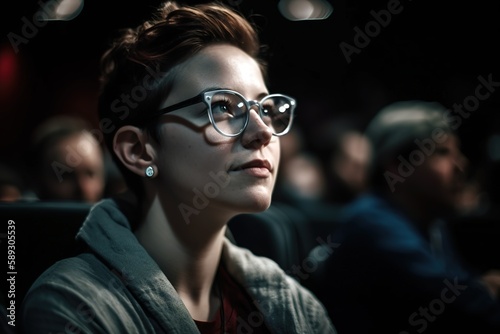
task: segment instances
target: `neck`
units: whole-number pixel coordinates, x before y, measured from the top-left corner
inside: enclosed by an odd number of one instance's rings
[[[212,318],[218,308],[219,299],[215,293],[214,282],[221,255],[226,225],[224,223],[211,221],[198,221],[187,224],[175,214],[167,214],[178,211],[177,207],[171,208],[165,206],[156,196],[146,209],[142,222],[135,232],[137,238],[150,255],[157,263],[163,272],[175,288],[194,319],[207,321]]]

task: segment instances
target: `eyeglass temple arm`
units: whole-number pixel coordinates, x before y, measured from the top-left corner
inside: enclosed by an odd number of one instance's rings
[[[153,113],[151,116],[158,116],[177,110],[203,101],[203,94],[199,94],[201,95],[198,95],[188,99],[175,104],[161,109]]]

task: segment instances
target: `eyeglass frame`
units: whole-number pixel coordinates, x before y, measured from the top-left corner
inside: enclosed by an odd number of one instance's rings
[[[250,117],[250,111],[254,105],[258,105],[259,117],[265,122],[263,118],[262,102],[267,99],[275,97],[285,98],[290,101],[290,120],[286,128],[281,133],[273,133],[274,136],[282,136],[288,133],[292,125],[296,104],[296,100],[288,95],[280,94],[273,94],[267,95],[258,101],[256,100],[248,100],[240,93],[236,91],[227,89],[208,89],[203,91],[195,96],[163,108],[150,115],[150,117],[154,117],[161,116],[186,107],[200,103],[205,103],[210,122],[216,131],[222,135],[228,137],[234,137],[238,136],[244,132],[248,125]],[[244,124],[239,132],[235,134],[228,134],[223,132],[215,125],[215,121],[213,115],[212,107],[210,102],[213,96],[219,93],[228,93],[233,94],[241,98],[247,108],[246,119]]]

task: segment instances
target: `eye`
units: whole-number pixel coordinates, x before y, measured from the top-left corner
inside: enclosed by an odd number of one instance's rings
[[[225,120],[240,117],[245,114],[245,110],[246,106],[244,102],[238,96],[231,94],[223,94],[215,94],[212,100],[211,105],[212,112],[214,119],[219,120]]]
[[[278,116],[279,116],[276,109],[276,105],[271,101],[266,101],[262,106],[261,111],[262,109],[262,115],[267,118],[274,119]]]
[[[211,106],[214,116],[218,114],[228,114],[233,115],[234,113],[235,108],[233,106],[233,102],[226,98],[225,98],[212,102]]]

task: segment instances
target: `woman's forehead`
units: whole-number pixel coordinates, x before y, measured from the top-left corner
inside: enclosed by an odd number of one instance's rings
[[[240,49],[231,45],[220,44],[207,47],[180,65],[179,70],[176,75],[170,96],[175,96],[176,101],[189,98],[208,88],[224,88],[238,91],[244,95],[253,95],[257,96],[267,92],[263,74],[257,61]]]
[[[240,77],[251,77],[255,80],[255,76],[262,76],[261,70],[256,60],[237,47],[224,44],[219,44],[206,47],[186,61],[180,70],[184,72],[178,77],[180,78],[193,76],[202,80],[212,80],[216,79],[221,80],[228,79],[236,80]]]

